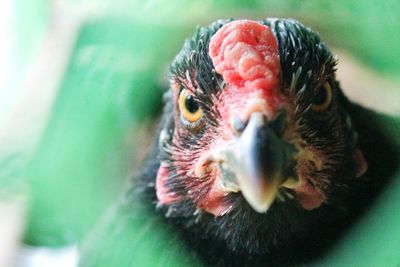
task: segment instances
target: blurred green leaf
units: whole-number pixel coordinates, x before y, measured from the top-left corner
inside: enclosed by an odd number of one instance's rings
[[[165,62],[173,56],[172,50],[182,41],[170,42],[169,37],[177,30],[171,27],[150,28],[146,25],[137,24],[131,28],[128,21],[122,21],[112,18],[105,18],[87,23],[81,31],[53,109],[47,128],[42,138],[37,152],[27,168],[26,175],[32,187],[32,200],[26,239],[28,243],[40,245],[58,245],[78,240],[95,221],[106,205],[114,198],[121,188],[124,180],[131,171],[130,167],[133,161],[132,152],[135,148],[135,143],[125,139],[127,132],[134,132],[135,127],[140,128],[141,123],[155,116],[161,107],[161,87],[166,85],[160,81],[159,74],[166,66]],[[169,42],[170,50],[162,49],[163,44]],[[156,51],[148,51],[147,47],[155,47]],[[141,143],[132,135],[131,139]]]
[[[32,188],[32,199],[26,237],[26,242],[37,245],[60,245],[79,240],[98,219],[103,210],[116,196],[123,186],[137,151],[135,133],[144,124],[155,117],[161,106],[160,95],[166,85],[165,70],[168,63],[181,46],[185,36],[189,36],[197,24],[205,25],[219,18],[237,17],[260,18],[275,16],[294,17],[320,31],[323,39],[335,45],[349,50],[374,68],[397,79],[400,63],[398,59],[400,38],[399,1],[391,0],[378,4],[371,1],[342,0],[334,2],[326,0],[294,1],[264,0],[170,1],[156,0],[147,2],[122,0],[108,1],[83,1],[69,0],[77,7],[89,3],[103,12],[100,16],[88,20],[81,28],[45,132],[41,139],[39,147],[24,174]],[[378,264],[379,257],[391,263],[397,260],[398,239],[393,239],[389,234],[396,233],[397,217],[391,216],[397,208],[396,194],[400,187],[395,181],[383,198],[343,245],[338,247],[326,262],[337,263],[361,262]],[[43,35],[48,21],[50,7],[47,1],[35,0],[28,3],[18,1],[19,46],[21,62],[28,63]],[[168,235],[151,223],[148,229],[154,229],[154,238],[143,238],[146,242],[145,250],[150,252],[156,246],[164,247],[169,243],[158,242],[158,235]],[[400,130],[396,123],[388,120],[383,123],[396,139]],[[390,249],[379,249],[383,244],[373,242],[378,239],[391,241]],[[142,232],[145,224],[143,220],[137,227],[133,226],[132,235]],[[140,260],[152,262],[152,258],[143,249]],[[12,167],[13,171],[20,172],[22,167]],[[124,245],[131,239],[127,234]],[[370,234],[369,229],[380,229]],[[378,227],[380,223],[390,227]],[[377,255],[370,261],[371,257],[362,256]],[[358,257],[353,257],[356,250]]]

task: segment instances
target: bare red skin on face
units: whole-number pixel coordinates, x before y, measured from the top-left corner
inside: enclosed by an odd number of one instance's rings
[[[359,177],[363,175],[367,172],[368,168],[368,165],[363,153],[361,150],[362,149],[356,149],[354,153],[354,157],[356,161],[358,164],[358,171],[356,175],[356,177]]]
[[[257,22],[245,20],[239,20],[227,24],[217,31],[210,41],[209,50],[209,54],[214,65],[216,72],[222,76],[226,86],[218,99],[217,108],[222,118],[222,120],[219,131],[221,134],[220,139],[225,140],[231,140],[234,136],[230,122],[232,116],[237,116],[245,122],[256,107],[256,110],[265,113],[269,118],[274,117],[275,113],[285,102],[285,96],[279,92],[280,82],[280,67],[278,47],[277,42],[270,28]],[[210,190],[205,197],[198,201],[197,205],[208,212],[216,216],[220,216],[230,209],[229,204],[224,201],[226,194],[218,185],[219,183],[220,175],[216,175],[215,180]],[[253,100],[259,101],[260,105],[249,104]],[[222,144],[214,144],[217,146]]]
[[[280,90],[280,67],[279,54],[277,42],[270,28],[255,21],[240,20],[228,23],[218,30],[211,39],[209,47],[209,54],[214,65],[216,72],[221,75],[226,84],[218,98],[217,109],[221,116],[220,127],[216,132],[220,133],[215,142],[204,147],[204,153],[211,151],[226,142],[235,138],[235,134],[232,130],[231,123],[232,116],[237,116],[245,122],[253,111],[263,112],[268,119],[273,119],[278,110],[286,105],[288,99]],[[209,175],[207,181],[203,182],[192,179],[186,179],[185,184],[190,190],[185,197],[192,198],[198,208],[216,216],[221,216],[230,210],[231,206],[226,200],[227,192],[223,191],[219,184],[220,174],[217,165],[204,165],[214,175]],[[306,209],[313,209],[319,207],[325,200],[325,196],[310,186],[306,181],[295,190],[300,204]],[[161,166],[157,176],[156,187],[159,203],[166,205],[179,202],[180,198],[171,191],[167,184],[168,174],[167,167]],[[190,155],[193,160],[185,169],[194,170],[198,165],[201,157],[207,157],[207,155]],[[185,87],[195,94],[197,86],[188,77],[185,81]],[[173,84],[172,89],[177,102],[179,90],[178,84]],[[176,127],[174,138],[179,138],[182,128]],[[190,192],[206,192],[199,197],[199,194],[192,196]],[[178,162],[180,155],[174,155],[178,157],[173,161]],[[178,115],[174,118],[179,121]],[[199,176],[196,180],[202,180]]]
[[[175,203],[179,201],[179,197],[173,192],[170,190],[167,184],[169,176],[168,169],[168,167],[162,164],[161,165],[158,171],[156,179],[156,193],[158,200],[159,204],[166,205],[170,205]]]
[[[230,116],[239,115],[244,122],[252,111],[247,108],[251,99],[264,100],[257,107],[258,111],[265,113],[269,118],[273,117],[278,108],[283,105],[285,97],[279,92],[280,80],[280,66],[277,42],[270,28],[257,22],[245,20],[239,20],[227,24],[217,31],[210,41],[209,54],[214,65],[216,72],[222,76],[226,86],[220,96],[217,107],[222,119],[219,131],[221,133],[220,142],[211,145],[206,149],[209,151],[218,146],[225,140],[231,140],[234,136],[230,124]],[[206,194],[194,200],[198,208],[202,209],[216,216],[220,216],[231,208],[225,200],[227,193],[222,190],[219,185],[220,174],[218,169],[214,166],[204,166],[211,169],[214,175],[207,176],[214,180],[201,183],[187,180],[187,186],[193,192],[205,191],[202,189],[207,187]],[[157,177],[156,186],[157,194],[160,204],[168,205],[179,201],[176,196],[172,196],[167,184],[168,171],[166,167],[161,166]],[[195,91],[196,85],[187,77],[186,85],[190,91]],[[172,85],[175,97],[177,97],[179,89],[176,83]],[[196,164],[194,163],[186,169],[194,169]],[[177,134],[181,129],[175,129]],[[189,192],[187,197],[191,197]]]
[[[304,209],[308,210],[312,210],[321,206],[326,200],[326,195],[321,192],[311,185],[311,184],[307,182],[303,182],[300,186],[295,189],[296,194],[296,198]]]
[[[209,189],[207,193],[203,198],[199,199],[196,203],[198,208],[202,209],[215,216],[220,216],[224,214],[229,211],[231,207],[230,203],[225,200],[227,193],[222,191],[220,187],[219,181],[220,177],[219,169],[208,166],[210,173],[209,177],[213,177],[214,180],[208,184]],[[193,186],[195,192],[197,187],[202,185],[197,186]]]

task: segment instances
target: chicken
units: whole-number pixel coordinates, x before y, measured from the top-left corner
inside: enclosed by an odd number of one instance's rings
[[[373,200],[391,169],[378,167],[382,162],[382,155],[392,153],[367,110],[348,101],[335,78],[336,59],[326,46],[312,30],[291,19],[269,19],[261,21],[241,20],[222,20],[197,30],[192,38],[188,39],[170,67],[170,90],[165,94],[166,105],[155,145],[134,184],[116,209],[129,213],[130,207],[139,202],[154,210],[154,215],[168,227],[196,258],[210,266],[282,266],[302,263],[318,257],[331,245]],[[83,260],[83,266],[105,266],[93,264],[94,251],[107,251],[112,245],[100,245],[105,242],[118,243],[118,236],[124,235],[124,227],[113,227],[112,242],[106,238],[97,242],[97,249],[89,248],[90,257]],[[122,225],[130,225],[128,217]],[[386,164],[397,160],[393,156]],[[106,220],[106,224],[112,224],[113,220]],[[103,232],[110,228],[102,227]]]

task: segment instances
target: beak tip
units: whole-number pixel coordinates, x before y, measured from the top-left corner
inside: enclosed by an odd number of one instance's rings
[[[277,193],[277,190],[263,190],[262,194],[255,195],[252,191],[253,194],[242,191],[244,197],[248,203],[256,212],[261,213],[266,213],[275,201]]]
[[[257,204],[249,202],[250,205],[254,210],[255,211],[259,213],[266,213],[268,211],[272,204],[272,202],[260,203],[255,203]]]

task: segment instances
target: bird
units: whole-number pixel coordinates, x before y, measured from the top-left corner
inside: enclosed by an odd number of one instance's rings
[[[150,218],[147,224],[151,225],[155,221],[173,235],[174,242],[180,242],[192,257],[205,266],[289,266],[302,264],[322,256],[367,209],[382,190],[400,158],[387,139],[374,112],[352,102],[346,97],[336,76],[337,58],[313,30],[293,19],[268,18],[263,20],[230,19],[217,21],[205,27],[199,27],[191,38],[187,39],[171,64],[169,74],[170,85],[164,96],[165,104],[151,151],[126,192],[83,247],[81,266],[108,266],[105,262],[111,258],[115,261],[131,253],[130,242],[137,233],[128,231],[139,210],[145,209]],[[132,263],[133,256],[126,256],[124,262],[113,266],[137,266]]]

